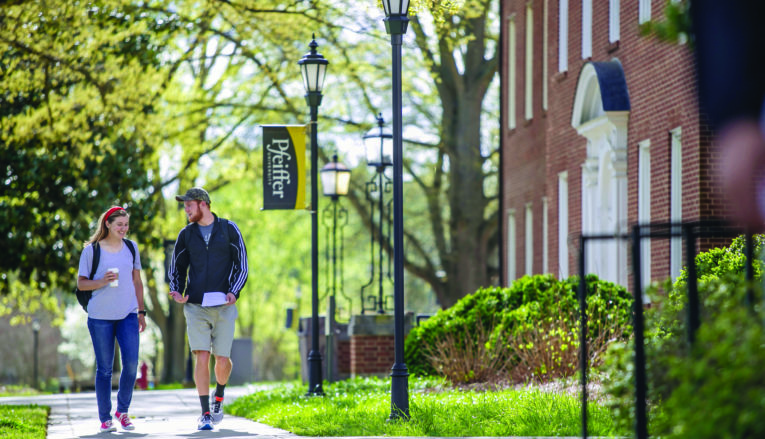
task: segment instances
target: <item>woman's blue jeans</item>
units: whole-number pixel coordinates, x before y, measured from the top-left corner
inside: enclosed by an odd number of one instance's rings
[[[130,405],[137,375],[139,342],[139,328],[137,314],[131,313],[122,320],[104,320],[88,318],[88,326],[95,351],[96,363],[95,387],[100,421],[104,422],[111,419],[111,409],[112,375],[116,340],[120,348],[122,369],[121,371],[117,396],[117,412],[126,413]]]

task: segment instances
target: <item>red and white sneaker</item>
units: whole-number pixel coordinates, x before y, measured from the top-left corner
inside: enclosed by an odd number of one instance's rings
[[[117,430],[117,429],[113,424],[111,420],[106,420],[108,421],[103,422],[100,427],[100,432],[113,432]]]
[[[125,430],[134,430],[135,428],[130,419],[127,413],[123,413],[115,412],[115,416],[121,425],[122,429]]]

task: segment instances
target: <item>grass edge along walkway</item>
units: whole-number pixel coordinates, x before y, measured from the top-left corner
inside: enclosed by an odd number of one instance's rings
[[[50,408],[46,406],[30,405],[0,405],[0,436],[4,439],[45,439]]]
[[[418,436],[422,437],[509,436],[578,436],[581,432],[581,407],[578,395],[542,391],[531,388],[493,391],[473,391],[452,389],[441,379],[409,377],[411,420],[390,422],[390,381],[374,378],[358,378],[324,385],[325,397],[307,397],[305,385],[297,382],[283,384],[239,398],[227,407],[227,412],[303,436]],[[588,430],[592,436],[620,436],[630,433],[615,431],[610,410],[596,402],[589,402]]]

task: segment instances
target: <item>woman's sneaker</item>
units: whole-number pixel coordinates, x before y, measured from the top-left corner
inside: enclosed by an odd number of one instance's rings
[[[211,416],[209,412],[207,412],[200,417],[198,421],[198,430],[213,430],[213,421]]]
[[[211,417],[214,425],[220,423],[224,416],[222,405],[223,399],[224,398],[213,395],[211,399]]]
[[[134,430],[135,428],[130,419],[127,413],[123,413],[115,412],[115,416],[121,425],[122,429],[127,430]]]
[[[113,432],[117,430],[116,426],[114,426],[111,420],[108,420],[104,422],[103,421],[100,427],[100,432]]]

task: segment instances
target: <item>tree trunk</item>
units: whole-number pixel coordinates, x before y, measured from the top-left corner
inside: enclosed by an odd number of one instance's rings
[[[496,71],[496,66],[485,61],[485,16],[469,19],[466,27],[474,30],[476,38],[467,43],[467,50],[463,52],[465,63],[463,73],[455,68],[454,50],[446,41],[439,45],[441,62],[440,75],[443,80],[438,87],[442,108],[441,131],[442,147],[449,159],[449,179],[447,193],[449,212],[448,248],[441,250],[441,263],[449,276],[442,283],[442,289],[435,289],[440,303],[443,308],[451,306],[463,297],[490,283],[489,250],[495,246],[489,244],[491,227],[488,223],[493,216],[487,214],[489,200],[484,191],[486,172],[483,168],[487,161],[481,151],[481,121],[482,105],[490,82]]]
[[[181,382],[185,381],[186,354],[187,356],[185,317],[183,313],[183,305],[178,304],[170,299],[167,305],[168,311],[164,312],[162,304],[159,300],[159,293],[155,282],[149,281],[146,286],[148,297],[146,304],[147,312],[152,321],[156,324],[160,332],[163,346],[161,383]],[[154,269],[146,266],[145,270],[147,279],[156,279]]]
[[[487,244],[483,234],[487,201],[483,190],[484,174],[482,167],[484,161],[480,149],[480,118],[483,93],[471,93],[470,87],[461,95],[455,97],[454,103],[444,110],[453,110],[453,119],[443,128],[449,132],[445,137],[445,148],[449,153],[450,184],[447,195],[450,212],[450,240],[449,253],[443,256],[442,260],[450,277],[446,281],[439,302],[443,308],[451,306],[461,298],[489,284]]]
[[[162,338],[164,347],[163,356],[163,360],[162,383],[186,382],[186,362],[188,351],[186,344],[186,332],[185,317],[183,313],[183,305],[172,302],[170,305],[170,311],[168,317],[168,326],[162,331]]]

